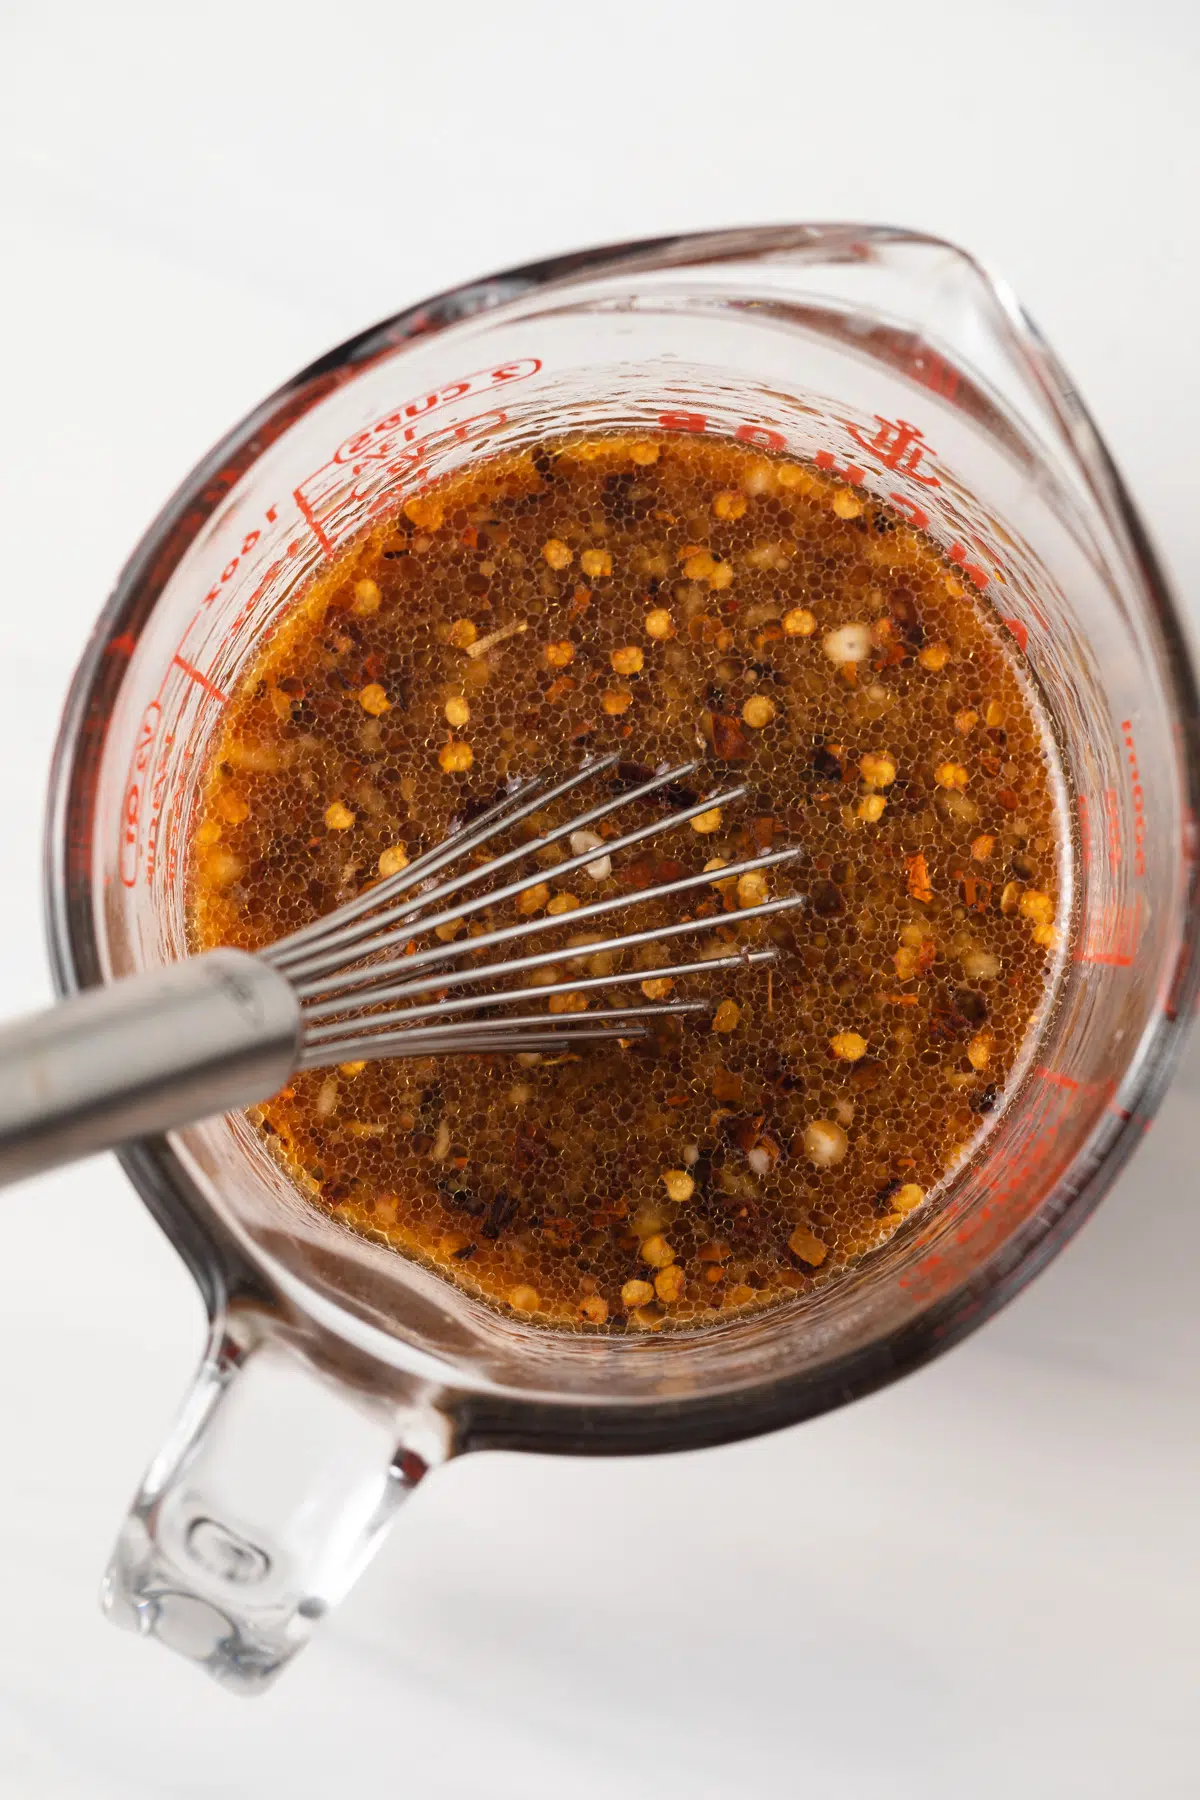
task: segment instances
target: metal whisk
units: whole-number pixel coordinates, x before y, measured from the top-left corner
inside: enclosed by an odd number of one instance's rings
[[[745,786],[732,786],[606,840],[590,829],[615,812],[667,790],[694,774],[699,764],[685,763],[608,797],[585,812],[493,855],[484,847],[620,760],[614,755],[591,760],[553,786],[540,777],[520,781],[497,803],[451,832],[447,839],[336,910],[257,953],[220,949],[85,993],[0,1033],[0,1182],[11,1181],[122,1142],[259,1102],[279,1090],[296,1071],[369,1058],[547,1051],[589,1042],[638,1039],[654,1017],[708,1010],[702,997],[560,1014],[519,1009],[564,993],[574,994],[769,963],[775,950],[739,948],[715,957],[513,985],[538,970],[686,938],[730,922],[723,911],[591,940],[574,947],[528,948],[545,933],[579,927],[649,902],[676,900],[800,855],[799,846],[783,848],[700,873],[489,929],[465,923],[530,891],[546,878],[538,854],[566,840],[573,854],[552,866],[555,880],[586,870],[605,880],[616,856],[742,797]],[[755,920],[806,904],[796,893],[755,906]]]

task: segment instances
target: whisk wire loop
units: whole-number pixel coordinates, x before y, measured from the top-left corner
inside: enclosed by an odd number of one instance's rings
[[[710,956],[650,967],[616,966],[629,952],[720,929],[731,940],[740,926],[806,905],[804,894],[788,894],[733,913],[704,906],[694,914],[572,946],[504,954],[509,946],[525,946],[545,933],[578,928],[632,908],[683,900],[802,855],[793,844],[664,882],[630,887],[557,914],[543,913],[504,924],[458,929],[536,889],[552,873],[556,882],[622,854],[745,796],[744,782],[696,798],[608,839],[599,839],[547,868],[540,854],[630,806],[684,783],[700,766],[690,760],[620,789],[583,811],[464,869],[456,867],[587,781],[608,774],[620,760],[613,754],[594,758],[554,784],[532,776],[398,872],[259,954],[290,983],[300,1004],[303,1034],[301,1068],[372,1056],[512,1051],[645,1036],[652,1019],[705,1011],[707,1001],[681,999],[662,1004],[486,1017],[508,1008],[566,994],[588,994],[719,970],[756,968],[777,958],[776,947],[729,943]],[[611,966],[595,974],[562,975],[554,965],[580,963],[599,955]],[[556,979],[507,985],[538,970],[553,970]],[[534,866],[497,885],[497,878],[524,861]],[[464,892],[486,881],[483,893]]]

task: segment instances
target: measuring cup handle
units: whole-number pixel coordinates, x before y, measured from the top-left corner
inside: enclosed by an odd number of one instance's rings
[[[222,949],[81,993],[42,1013],[0,1029],[0,1186],[125,1142],[263,1100],[286,1083],[295,1066],[300,1036],[299,1004],[287,980],[267,964],[244,952]]]
[[[431,1465],[450,1454],[450,1425],[431,1405],[418,1401],[407,1407],[359,1392],[317,1366],[281,1332],[274,1315],[246,1306],[240,1315],[241,1345],[219,1328],[173,1431],[146,1476],[120,1534],[104,1583],[103,1603],[111,1620],[161,1642],[204,1668],[218,1681],[244,1696],[262,1691],[307,1641],[315,1624],[356,1579],[406,1497]]]

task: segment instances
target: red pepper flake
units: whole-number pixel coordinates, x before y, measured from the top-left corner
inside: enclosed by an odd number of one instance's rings
[[[939,1009],[932,1014],[929,1025],[929,1033],[932,1043],[948,1043],[960,1037],[970,1030],[970,1023],[959,1011]]]
[[[991,880],[957,869],[954,873],[960,884],[960,893],[967,906],[972,910],[982,912],[987,911],[993,884]]]
[[[755,1147],[765,1118],[764,1112],[753,1116],[740,1118],[734,1117],[724,1122],[723,1128],[741,1151],[748,1152]]]
[[[622,885],[637,890],[645,889],[652,885],[654,879],[655,857],[652,852],[647,852],[625,866],[622,875]]]
[[[720,761],[737,762],[749,760],[753,750],[737,721],[725,715],[713,714],[712,723],[714,756]]]
[[[573,677],[563,676],[556,679],[547,690],[546,699],[551,702],[556,702],[575,690],[577,684]]]
[[[997,791],[996,797],[999,803],[1008,811],[1015,811],[1020,803],[1019,795],[1010,786]]]
[[[460,534],[460,541],[467,547],[473,549],[478,546],[478,531],[475,526],[467,525]]]
[[[712,1240],[700,1245],[697,1251],[697,1258],[701,1263],[716,1265],[728,1259],[732,1253],[730,1245],[723,1240]]]
[[[675,860],[661,857],[654,852],[646,852],[620,870],[620,878],[624,886],[637,890],[644,889],[656,884],[673,882],[681,879],[689,872],[684,864]]]
[[[886,1003],[907,1006],[914,1006],[918,1004],[918,997],[914,995],[884,994],[880,998]]]
[[[907,881],[909,894],[919,902],[925,903],[933,900],[933,892],[930,881],[926,858],[923,852],[913,856],[906,857]]]

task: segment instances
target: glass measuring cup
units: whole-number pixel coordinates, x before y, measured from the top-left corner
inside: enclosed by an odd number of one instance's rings
[[[719,1442],[811,1416],[912,1368],[974,1327],[1036,1271],[1095,1203],[1139,1135],[1161,1092],[1197,982],[1193,819],[1197,778],[1197,706],[1187,654],[1160,574],[1130,502],[1068,380],[1005,291],[952,245],[896,231],[836,225],[731,232],[597,250],[489,278],[411,309],[329,354],[246,418],[185,482],[134,554],[98,624],[72,689],[55,766],[48,835],[49,922],[57,977],[64,990],[143,969],[185,953],[185,852],[205,753],[228,693],[298,585],[370,519],[449,470],[564,428],[713,432],[811,459],[925,528],[1000,615],[1052,705],[1071,782],[1073,951],[1021,1090],[940,1194],[857,1269],[793,1305],[696,1334],[631,1340],[559,1337],[500,1317],[384,1247],[353,1234],[302,1201],[241,1117],[221,1118],[126,1151],[125,1167],[200,1282],[213,1321],[208,1351],[174,1432],[148,1473],[121,1534],[105,1588],[110,1612],[250,1693],[271,1680],[357,1573],[412,1485],[447,1456],[486,1446],[587,1453],[661,1450]],[[995,903],[981,880],[966,903]]]

